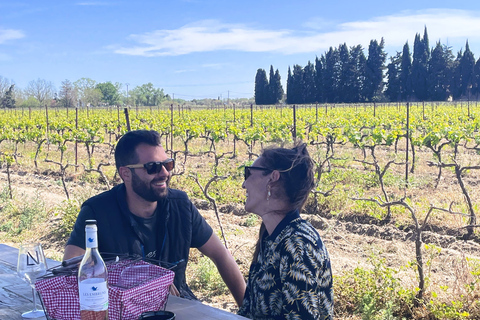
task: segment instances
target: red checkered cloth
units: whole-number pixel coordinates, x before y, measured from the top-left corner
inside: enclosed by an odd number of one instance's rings
[[[143,261],[122,260],[118,262],[107,264],[109,293],[109,320],[136,320],[142,312],[160,310],[165,305],[168,296],[169,286],[173,283],[174,272]],[[53,320],[79,320],[80,317],[77,276],[57,276],[36,281],[35,286],[41,297],[47,317]]]

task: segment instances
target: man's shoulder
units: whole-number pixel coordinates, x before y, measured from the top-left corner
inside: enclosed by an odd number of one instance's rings
[[[93,205],[101,203],[105,203],[106,204],[111,203],[115,203],[115,200],[117,196],[118,192],[122,192],[122,190],[123,184],[121,184],[116,186],[111,189],[98,194],[88,199],[84,202],[82,206],[89,205]]]
[[[173,200],[185,200],[190,201],[187,194],[184,191],[176,189],[169,188],[168,197],[168,199]]]

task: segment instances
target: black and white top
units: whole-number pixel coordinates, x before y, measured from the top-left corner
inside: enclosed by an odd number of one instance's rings
[[[251,264],[243,305],[237,314],[253,319],[333,319],[333,297],[331,265],[328,253],[318,233],[311,224],[300,218],[298,211],[294,211],[286,216],[279,224],[271,235],[264,233],[257,261]]]

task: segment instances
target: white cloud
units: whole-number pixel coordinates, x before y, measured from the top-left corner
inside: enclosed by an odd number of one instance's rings
[[[480,14],[470,11],[446,9],[431,9],[419,11],[407,11],[394,15],[373,18],[369,20],[347,22],[336,25],[330,25],[327,32],[319,32],[328,25],[320,18],[304,23],[303,30],[276,30],[256,29],[243,25],[226,24],[215,20],[207,20],[189,24],[174,30],[156,30],[148,33],[131,35],[129,38],[138,44],[130,47],[126,45],[113,50],[119,54],[145,56],[172,56],[221,50],[230,50],[246,52],[273,52],[285,54],[318,52],[326,50],[331,46],[335,47],[341,43],[346,43],[350,46],[360,44],[366,48],[371,40],[384,38],[387,46],[395,46],[400,47],[408,40],[411,45],[416,33],[423,35],[423,30],[426,25],[431,44],[439,40],[444,44],[448,42],[460,41],[464,43],[468,38],[471,42],[480,40]]]
[[[0,29],[0,44],[2,44],[5,42],[9,40],[13,40],[18,39],[25,37],[24,33],[23,32],[19,30],[9,29]]]

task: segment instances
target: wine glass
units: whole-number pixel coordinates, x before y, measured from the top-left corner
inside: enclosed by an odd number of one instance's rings
[[[29,283],[32,288],[34,306],[32,311],[26,312],[22,314],[22,318],[36,318],[45,316],[44,310],[37,310],[36,305],[36,297],[35,282],[37,278],[45,274],[47,268],[46,261],[41,244],[39,243],[27,243],[21,245],[19,249],[17,268],[17,274],[24,280]]]

